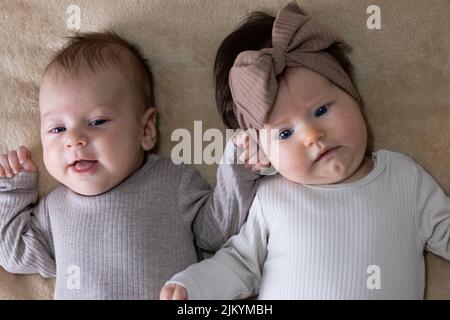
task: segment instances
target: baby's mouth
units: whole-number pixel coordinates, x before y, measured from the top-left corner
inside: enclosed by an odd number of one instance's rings
[[[336,147],[330,148],[326,148],[325,150],[320,153],[314,161],[313,164],[317,163],[319,161],[328,155],[332,153],[340,147],[338,146]]]
[[[92,171],[96,168],[98,161],[96,160],[77,160],[79,161],[75,161],[70,167],[75,173],[80,174],[94,172]]]

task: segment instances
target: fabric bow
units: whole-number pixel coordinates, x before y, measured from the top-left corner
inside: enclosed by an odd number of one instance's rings
[[[324,51],[335,43],[339,43],[340,39],[330,30],[315,22],[303,14],[295,1],[291,1],[282,9],[278,13],[272,29],[272,48],[266,48],[256,51],[244,51],[238,55],[230,72],[229,81],[233,102],[233,110],[239,124],[242,129],[254,128],[259,129],[264,125],[271,110],[278,91],[278,77],[286,68],[297,67],[306,67],[322,75],[348,93],[358,101],[359,97],[349,77],[336,59],[330,54]]]

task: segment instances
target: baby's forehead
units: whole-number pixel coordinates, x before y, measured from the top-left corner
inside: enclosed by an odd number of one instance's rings
[[[305,68],[288,68],[279,81],[279,89],[277,99],[292,99],[304,101],[306,103],[316,99],[321,96],[325,96],[333,93],[336,87],[333,83],[323,76],[312,70]]]
[[[92,60],[79,58],[75,58],[71,63],[64,63],[64,61],[56,60],[52,61],[47,67],[44,73],[42,82],[59,80],[62,81],[72,80],[72,81],[81,79],[85,76],[88,76],[102,78],[106,74],[113,74],[120,75],[132,81],[136,76],[138,72],[132,66],[132,61],[133,57],[129,54],[123,54],[123,57],[116,59],[106,56],[102,58],[93,58]]]
[[[121,112],[123,108],[131,108],[136,105],[136,110],[143,109],[139,90],[118,71],[104,70],[87,70],[84,72],[73,73],[63,70],[50,72],[46,75],[41,83],[39,101],[40,112],[42,116],[49,111],[53,113],[73,111],[81,112],[99,110],[114,112]]]

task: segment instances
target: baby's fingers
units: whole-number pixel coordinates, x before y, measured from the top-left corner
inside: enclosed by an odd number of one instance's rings
[[[256,152],[252,152],[248,160],[248,163],[252,165],[258,164],[262,166],[262,167],[266,167],[270,166],[270,162],[269,160],[262,149],[259,147]]]
[[[2,165],[0,163],[0,177],[5,177],[6,175],[5,171]]]
[[[22,164],[26,162],[29,157],[30,159],[31,154],[29,150],[25,147],[24,146],[20,146],[17,151],[17,153],[20,164]]]
[[[10,178],[14,176],[13,171],[9,163],[8,156],[7,154],[1,154],[0,157],[0,165],[1,169],[0,172],[0,176],[5,176],[5,175]]]
[[[259,147],[253,140],[248,140],[248,141],[244,143],[244,145],[242,153],[239,158],[239,159],[241,162],[239,163],[245,163],[249,162],[250,159],[257,158]]]
[[[17,152],[20,164],[25,172],[37,172],[37,166],[32,162],[31,157],[31,153],[26,147],[22,146],[18,148]]]
[[[174,300],[187,300],[187,291],[183,286],[177,285],[176,284],[175,289],[172,298]]]
[[[8,160],[12,170],[14,174],[18,174],[20,171],[20,165],[17,153],[15,150],[8,152]]]
[[[246,143],[248,143],[248,139],[249,139],[248,135],[245,131],[241,131],[232,138],[234,138],[233,140],[236,146],[244,148]]]
[[[173,284],[169,284],[163,286],[160,292],[160,300],[172,300],[173,294],[175,289],[175,285]]]
[[[164,286],[161,290],[160,295],[160,299],[163,300],[186,300],[187,298],[187,292],[185,288],[183,286],[174,284],[169,284]]]

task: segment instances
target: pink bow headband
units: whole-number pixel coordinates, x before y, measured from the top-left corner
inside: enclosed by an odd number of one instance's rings
[[[230,71],[229,82],[234,104],[233,110],[239,124],[242,129],[254,128],[259,129],[264,125],[271,110],[278,91],[278,77],[286,68],[295,67],[306,67],[322,75],[348,93],[358,101],[359,97],[349,77],[336,59],[330,54],[324,51],[332,45],[340,42],[338,37],[331,31],[313,21],[308,17],[302,14],[300,9],[295,1],[291,1],[282,9],[278,13],[272,31],[273,48],[266,48],[256,51],[244,51],[238,55]]]

